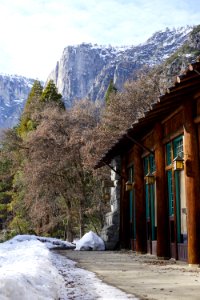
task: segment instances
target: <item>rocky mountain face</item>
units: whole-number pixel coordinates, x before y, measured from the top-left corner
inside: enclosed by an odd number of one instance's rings
[[[8,128],[13,126],[16,125],[19,119],[21,113],[23,109],[24,105],[29,93],[34,81],[33,79],[28,79],[24,77],[20,76],[12,75],[8,75],[0,74],[0,128]]]
[[[129,79],[133,79],[137,70],[142,68],[145,65],[154,66],[164,62],[173,54],[184,45],[188,43],[190,44],[190,48],[199,46],[199,40],[195,42],[195,36],[191,35],[193,28],[188,26],[183,28],[175,29],[171,30],[167,28],[165,31],[158,31],[144,43],[137,46],[121,47],[101,46],[84,43],[76,46],[69,46],[64,49],[62,56],[56,67],[49,76],[48,80],[53,79],[57,86],[59,91],[63,96],[67,107],[70,107],[75,99],[89,98],[94,101],[99,100],[103,100],[111,78],[118,90],[122,90],[124,82]],[[191,53],[185,53],[186,60],[192,59]],[[178,65],[176,61],[174,65]]]
[[[141,69],[144,65],[153,66],[164,63],[165,75],[169,77],[173,74],[178,75],[186,66],[190,62],[198,55],[200,55],[200,26],[192,28],[188,26],[183,28],[175,29],[171,30],[167,28],[165,31],[158,31],[144,43],[136,46],[121,47],[101,46],[84,43],[76,46],[69,46],[64,49],[63,54],[59,62],[58,61],[55,68],[46,80],[53,79],[64,99],[66,107],[70,107],[75,99],[89,98],[94,101],[99,100],[103,101],[109,84],[112,79],[118,90],[122,90],[125,81],[134,79],[137,70]],[[0,128],[4,128],[11,127],[17,123],[34,80],[19,76],[12,76],[0,74]]]

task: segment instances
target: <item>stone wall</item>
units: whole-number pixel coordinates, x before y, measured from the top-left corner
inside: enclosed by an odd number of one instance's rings
[[[110,200],[110,212],[106,213],[104,222],[104,226],[102,229],[101,234],[101,238],[104,240],[105,244],[107,250],[113,250],[117,248],[119,244],[119,237],[120,215],[120,177],[118,174],[111,170],[111,179],[114,183],[114,187],[111,187],[110,190],[111,195]],[[121,165],[119,156],[111,162],[112,167],[116,170],[120,172],[120,165]]]

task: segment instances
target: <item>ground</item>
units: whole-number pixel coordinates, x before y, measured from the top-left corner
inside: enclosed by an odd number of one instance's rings
[[[129,295],[114,287],[106,284],[96,277],[94,273],[78,268],[75,262],[66,258],[66,257],[55,252],[55,249],[74,249],[75,245],[67,242],[52,238],[35,236],[36,235],[17,235],[12,239],[0,244],[0,300],[92,300],[96,299],[101,300],[121,300],[136,299],[133,295]],[[90,237],[89,249],[93,247],[97,248],[96,238],[90,234]]]
[[[188,264],[171,260],[159,260],[155,257],[150,255],[137,255],[131,251],[79,251],[65,250],[63,251],[58,251],[61,255],[78,262],[78,266],[85,269],[93,272],[97,274],[97,276],[105,282],[116,287],[129,294],[132,294],[140,299],[171,300],[200,300],[200,268],[196,266],[192,267],[188,266]]]
[[[154,256],[148,255],[138,255],[131,251],[83,251],[73,250],[75,245],[67,242],[51,238],[34,236],[35,235],[19,235],[8,241],[0,244],[0,300],[98,300],[126,300],[130,299],[179,300],[200,300],[200,267],[191,267],[185,263],[177,262],[173,260],[160,260]],[[90,239],[89,250],[97,246],[94,242],[93,235],[90,234]],[[62,248],[66,250],[58,250]]]

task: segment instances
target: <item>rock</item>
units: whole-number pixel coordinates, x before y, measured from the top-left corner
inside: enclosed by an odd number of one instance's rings
[[[18,121],[31,88],[34,82],[34,79],[29,79],[21,76],[13,75],[8,75],[0,74],[0,128],[8,128],[13,126],[16,125]]]
[[[117,89],[121,91],[125,82],[130,79],[134,79],[137,70],[141,69],[145,65],[153,66],[161,63],[168,58],[187,41],[191,38],[190,33],[193,28],[188,26],[188,27],[170,30],[168,27],[165,31],[158,31],[149,39],[143,44],[136,46],[121,47],[101,46],[84,43],[76,46],[69,46],[64,49],[63,54],[59,62],[58,61],[55,68],[49,76],[48,79],[53,79],[59,91],[63,96],[66,106],[70,107],[76,99],[90,98],[94,101],[99,100],[103,101],[110,81],[112,79]],[[194,41],[194,46],[197,45]]]
[[[162,81],[167,81],[169,85],[173,84],[172,75],[177,75],[200,54],[200,26],[192,27],[188,26],[170,30],[168,27],[166,30],[157,32],[144,43],[136,46],[121,47],[101,46],[84,43],[74,46],[67,46],[64,50],[61,58],[47,79],[48,80],[53,79],[59,91],[63,96],[66,107],[71,107],[73,103],[76,99],[88,98],[94,101],[104,101],[105,95],[111,79],[118,90],[122,92],[125,81],[134,79],[137,71],[141,69],[144,65],[155,66],[164,63],[164,71],[162,75]],[[4,75],[0,75],[0,128],[4,128],[11,127],[17,124],[17,123],[34,80],[20,76]]]

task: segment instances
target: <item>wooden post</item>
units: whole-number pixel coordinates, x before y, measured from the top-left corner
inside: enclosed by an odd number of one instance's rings
[[[169,223],[168,204],[166,194],[167,187],[166,183],[165,164],[165,151],[163,143],[162,144],[163,133],[161,124],[157,123],[154,129],[155,151],[156,178],[156,188],[157,210],[157,256],[165,258],[169,257]]]
[[[188,237],[188,264],[200,264],[200,196],[199,165],[198,146],[197,131],[194,124],[193,119],[193,114],[192,103],[191,99],[184,105],[184,147],[185,169],[186,198],[187,200],[187,215]]]
[[[145,206],[144,185],[144,181],[143,162],[141,156],[141,149],[138,145],[134,145],[134,172],[135,192],[135,196],[136,218],[136,251],[140,253],[146,253],[147,251],[147,244],[146,225],[146,213]]]
[[[129,248],[130,244],[129,238],[130,234],[129,235],[130,230],[129,225],[129,216],[128,214],[129,210],[128,205],[128,201],[127,192],[125,192],[125,186],[126,180],[124,179],[126,176],[126,157],[125,155],[122,159],[122,173],[124,178],[121,178],[121,184],[120,203],[120,244],[121,248],[125,248],[125,249]]]

